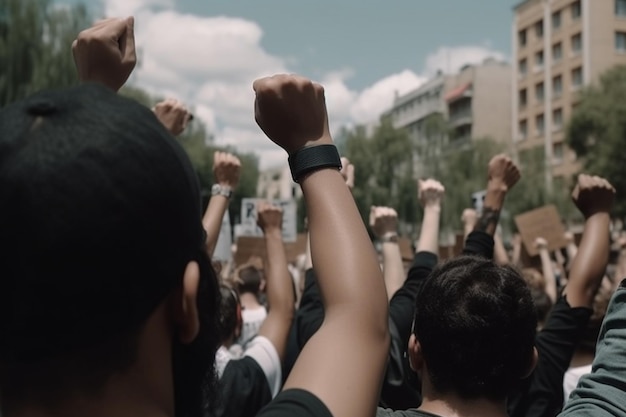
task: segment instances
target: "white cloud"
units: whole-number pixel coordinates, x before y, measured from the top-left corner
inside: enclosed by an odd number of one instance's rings
[[[260,157],[261,167],[265,168],[286,162],[285,153],[266,138],[254,121],[252,83],[256,78],[277,73],[290,72],[297,62],[293,57],[281,57],[270,54],[261,45],[263,30],[257,23],[240,18],[228,17],[206,17],[175,12],[175,0],[103,0],[107,16],[136,15],[135,28],[140,62],[130,82],[157,95],[178,98],[194,109],[196,117],[202,120],[214,136],[215,143],[234,146],[245,152],[256,152]],[[440,68],[454,71],[468,63],[478,63],[488,57],[505,58],[502,54],[481,46],[443,47],[427,57],[422,74],[406,69],[377,81],[361,91],[351,89],[347,82],[354,73],[352,69],[339,69],[322,77],[321,82],[325,88],[331,128],[336,132],[342,125],[377,122],[380,114],[392,106],[395,93],[404,94],[417,87]]]

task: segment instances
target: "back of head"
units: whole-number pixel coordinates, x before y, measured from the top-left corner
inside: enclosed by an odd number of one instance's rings
[[[261,271],[256,267],[252,265],[248,265],[243,267],[238,270],[238,276],[236,277],[237,287],[240,294],[249,293],[253,294],[258,296],[261,291],[261,286],[263,279],[263,275]]]
[[[234,336],[236,336],[236,332],[242,321],[242,310],[238,294],[235,290],[225,285],[220,285],[220,295],[221,297],[219,315],[219,334],[222,341],[225,341]]]
[[[415,321],[415,334],[420,344],[430,380],[435,390],[442,394],[454,394],[466,399],[477,399],[482,398],[497,401],[503,400],[530,368],[533,356],[534,340],[537,322],[529,289],[517,271],[510,267],[501,267],[489,260],[472,257],[460,257],[436,267],[430,275],[417,299]]]
[[[107,374],[128,366],[133,360],[132,338],[155,309],[181,281],[187,262],[203,258],[203,237],[199,189],[196,176],[184,151],[167,132],[149,109],[96,85],[86,85],[66,90],[40,93],[0,110],[0,309],[0,389],[20,391],[19,376],[44,369],[44,364],[73,362],[76,367],[67,366],[67,379],[85,371],[77,361],[88,351],[98,358],[92,366],[101,366],[105,371],[89,370],[101,380]],[[211,269],[205,258],[200,269]],[[213,289],[214,300],[204,300],[215,305],[218,297]],[[23,384],[36,384],[25,375]]]

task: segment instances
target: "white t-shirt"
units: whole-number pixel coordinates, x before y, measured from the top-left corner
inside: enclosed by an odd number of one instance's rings
[[[592,372],[592,365],[586,365],[586,366],[571,368],[565,373],[563,383],[564,393],[564,397],[565,403],[567,403],[572,392],[576,388],[581,377]]]
[[[278,394],[281,388],[282,378],[281,362],[277,352],[273,344],[266,338],[262,336],[256,336],[247,345],[245,351],[237,344],[228,349],[221,345],[216,354],[216,369],[220,378],[221,378],[228,363],[232,360],[240,359],[245,356],[249,357],[255,360],[265,374],[272,397],[273,398]]]
[[[236,343],[244,347],[258,334],[260,328],[267,316],[267,311],[265,307],[261,306],[260,308],[252,309],[242,309],[242,318],[243,324],[240,336]]]

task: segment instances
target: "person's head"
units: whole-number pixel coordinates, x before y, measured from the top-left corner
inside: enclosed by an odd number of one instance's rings
[[[237,289],[240,294],[249,293],[258,297],[264,289],[265,282],[262,271],[254,265],[246,265],[238,269],[236,279]]]
[[[409,343],[409,351],[412,367],[418,371],[422,371],[423,378],[427,380],[433,391],[441,395],[455,395],[463,399],[487,399],[493,401],[502,401],[521,379],[528,375],[533,368],[536,360],[534,345],[536,329],[536,318],[531,296],[527,286],[517,271],[510,267],[502,267],[489,260],[480,258],[463,256],[436,267],[426,281],[416,301],[414,332]]]
[[[163,358],[150,364],[162,367],[173,375],[174,405],[177,416],[199,416],[214,384],[213,355],[218,346],[217,319],[219,296],[215,274],[204,248],[204,232],[201,225],[201,204],[197,177],[182,147],[171,137],[149,109],[97,85],[86,85],[60,91],[40,93],[0,110],[0,318],[0,397],[5,416],[23,407],[52,408],[78,400],[97,398],[110,382],[124,378],[135,365],[149,357]]]
[[[227,344],[238,338],[239,338],[243,324],[242,313],[242,308],[239,296],[235,290],[225,285],[220,285],[220,289],[221,299],[219,313],[219,329],[220,341]]]

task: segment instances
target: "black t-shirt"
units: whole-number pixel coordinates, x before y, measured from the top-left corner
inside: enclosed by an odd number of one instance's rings
[[[298,389],[291,389],[282,392],[266,407],[256,416],[258,417],[333,417],[325,404],[314,395],[307,391]]]
[[[243,358],[229,361],[225,368],[222,376],[219,381],[219,391],[220,395],[213,413],[214,417],[246,417],[253,416],[257,413],[272,400],[272,397],[265,373],[258,363],[251,357],[244,356]]]
[[[554,417],[561,411],[564,402],[563,385],[563,378],[570,365],[573,354],[583,334],[592,313],[591,309],[583,307],[575,308],[570,307],[565,297],[560,297],[554,306],[543,328],[537,335],[535,345],[539,355],[538,363],[533,373],[530,377],[524,380],[520,389],[509,395],[508,411],[511,417]]]
[[[404,410],[400,411],[396,411],[389,409],[378,408],[376,415],[376,417],[441,417],[441,416],[426,412],[415,409]]]

